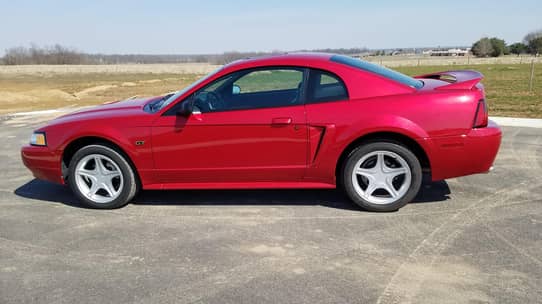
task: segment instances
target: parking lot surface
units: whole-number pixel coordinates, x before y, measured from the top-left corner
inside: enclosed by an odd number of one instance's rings
[[[19,147],[27,142],[32,130],[41,123],[40,118],[20,116],[0,119],[0,136],[2,140],[0,182],[0,303],[316,303],[536,303],[542,298],[542,129],[505,127],[502,146],[493,172],[432,183],[427,181],[415,201],[395,213],[373,213],[361,211],[336,190],[196,191],[143,191],[130,206],[116,210],[93,210],[82,208],[66,187],[35,180],[20,162]]]

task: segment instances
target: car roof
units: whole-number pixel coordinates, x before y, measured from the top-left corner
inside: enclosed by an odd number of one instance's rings
[[[295,53],[288,53],[268,55],[264,56],[241,59],[228,64],[224,67],[229,70],[232,69],[247,68],[260,66],[277,65],[288,65],[311,66],[315,64],[325,64],[330,62],[330,58],[335,54],[323,53],[305,53],[297,52]]]

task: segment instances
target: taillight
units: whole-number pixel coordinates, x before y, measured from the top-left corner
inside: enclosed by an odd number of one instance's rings
[[[478,103],[476,112],[474,120],[473,128],[482,128],[487,126],[488,124],[488,111],[485,99],[481,99]]]

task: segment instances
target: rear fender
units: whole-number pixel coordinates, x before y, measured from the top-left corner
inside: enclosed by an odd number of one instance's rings
[[[395,133],[406,136],[417,141],[429,137],[426,131],[414,122],[406,118],[392,115],[379,115],[372,117],[371,121],[360,121],[350,129],[352,130],[356,130],[349,134],[346,134],[344,140],[341,137],[338,141],[346,143],[345,147],[357,139],[372,133],[383,132],[388,132]],[[354,132],[359,130],[363,130],[360,132]]]
[[[428,135],[419,125],[405,118],[391,115],[372,116],[370,121],[366,120],[362,120],[353,125],[348,127],[349,130],[345,132],[326,132],[322,146],[327,147],[318,152],[321,154],[316,157],[316,161],[309,166],[307,174],[307,178],[314,179],[330,183],[335,183],[335,180],[329,180],[329,176],[335,176],[335,171],[342,154],[360,139],[367,136],[378,133],[393,133],[407,137],[415,141],[424,151],[427,156],[431,164],[431,150],[430,143],[427,141]],[[333,126],[332,130],[336,129]]]

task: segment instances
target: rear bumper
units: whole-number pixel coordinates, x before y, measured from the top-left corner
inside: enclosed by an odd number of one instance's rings
[[[32,173],[34,177],[56,183],[64,184],[60,162],[58,155],[50,150],[46,147],[42,147],[27,145],[22,147],[21,152],[21,156],[23,163]]]
[[[502,134],[500,127],[492,121],[489,121],[488,126],[484,128],[473,129],[465,135],[432,139],[433,154],[431,160],[432,180],[439,180],[473,174],[489,172],[491,170],[500,146]]]

